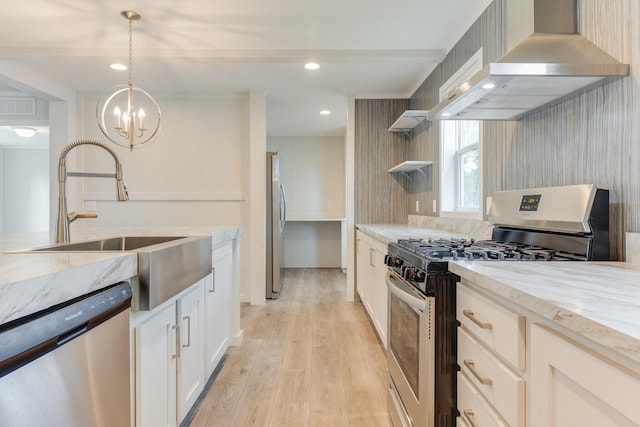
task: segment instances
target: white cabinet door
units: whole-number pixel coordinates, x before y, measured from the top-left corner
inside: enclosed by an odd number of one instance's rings
[[[178,406],[179,421],[183,420],[197,399],[204,386],[204,366],[202,362],[202,355],[204,351],[204,297],[203,290],[204,278],[199,285],[193,286],[177,300],[177,322],[179,326],[179,335],[178,398],[177,402]]]
[[[370,272],[370,246],[368,243],[368,239],[362,232],[358,231],[356,244],[357,254],[357,293],[366,309],[368,302],[368,296],[367,291],[370,280],[369,278]]]
[[[357,258],[357,292],[372,322],[381,341],[386,349],[387,329],[388,297],[386,283],[386,277],[387,267],[384,262],[387,249],[385,244],[358,231],[356,244]]]
[[[383,262],[387,251],[385,245],[376,241],[373,247],[374,250],[373,259],[374,268],[371,283],[371,289],[374,300],[374,324],[385,350],[387,346],[387,333],[388,327],[387,323],[388,305],[388,292],[386,284],[387,265]]]
[[[624,370],[590,350],[553,332],[542,326],[533,324],[531,328],[531,427],[559,427],[570,426],[593,427],[623,427],[640,426],[640,377]]]
[[[176,311],[175,304],[171,304],[163,308],[156,308],[157,311],[134,328],[135,340],[135,371],[136,427],[159,427],[164,426],[173,427],[177,425],[176,404],[177,342]]]
[[[205,378],[209,377],[214,371],[229,345],[230,341],[230,328],[231,308],[233,303],[232,284],[233,259],[231,245],[226,245],[213,251],[212,263],[213,267],[212,273],[204,279],[205,283]]]

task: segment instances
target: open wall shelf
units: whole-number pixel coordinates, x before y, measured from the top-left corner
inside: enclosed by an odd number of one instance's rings
[[[425,177],[427,177],[422,169],[427,166],[432,165],[433,161],[406,161],[399,164],[388,170],[389,173],[402,173],[404,176],[409,177],[408,173],[413,171],[417,171]]]
[[[388,131],[393,132],[402,132],[408,134],[412,130],[420,123],[426,119],[428,111],[426,110],[407,110],[389,127]]]

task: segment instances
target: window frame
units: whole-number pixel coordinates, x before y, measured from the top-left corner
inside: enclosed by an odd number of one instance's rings
[[[439,215],[443,217],[451,217],[483,220],[484,202],[483,187],[482,134],[483,121],[478,121],[478,141],[459,149],[459,139],[460,126],[455,126],[455,150],[445,147],[445,138],[450,139],[441,120],[439,140],[441,166],[440,171],[440,211]],[[478,209],[462,208],[462,185],[460,155],[477,148],[479,159],[478,193]],[[450,93],[461,85],[478,71],[482,69],[482,48],[480,48],[462,67],[441,86],[439,92],[440,100],[446,99]],[[451,163],[455,163],[453,172]]]

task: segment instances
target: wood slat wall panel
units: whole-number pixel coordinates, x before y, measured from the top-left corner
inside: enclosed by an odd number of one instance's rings
[[[579,5],[580,33],[620,61],[631,64],[631,75],[615,81],[543,110],[516,122],[483,122],[484,194],[489,195],[498,190],[591,183],[610,190],[611,212],[611,254],[614,259],[624,259],[624,233],[640,231],[640,121],[640,76],[640,27],[634,23],[640,22],[640,6],[637,0],[580,0]],[[496,59],[504,52],[503,19],[505,6],[503,0],[496,0],[492,4],[412,97],[410,103],[412,109],[428,109],[437,103],[437,90],[457,68],[477,50],[478,43],[482,45],[485,63]],[[425,124],[414,132],[414,141],[409,144],[409,157],[434,160],[432,184],[429,188],[424,183],[414,182],[411,186],[407,199],[408,210],[418,198],[424,206],[430,205],[432,199],[438,197],[439,150],[438,143],[439,126],[436,122]]]
[[[408,223],[408,214],[406,208],[406,192],[409,180],[400,174],[391,174],[386,172],[392,167],[408,159],[407,155],[408,139],[403,133],[388,132],[389,126],[409,107],[409,101],[405,99],[357,99],[355,105],[355,223]]]

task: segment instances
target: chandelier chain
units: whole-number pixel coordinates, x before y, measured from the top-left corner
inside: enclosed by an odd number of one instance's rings
[[[129,86],[132,86],[132,34],[133,20],[129,18],[129,67],[128,80]]]

